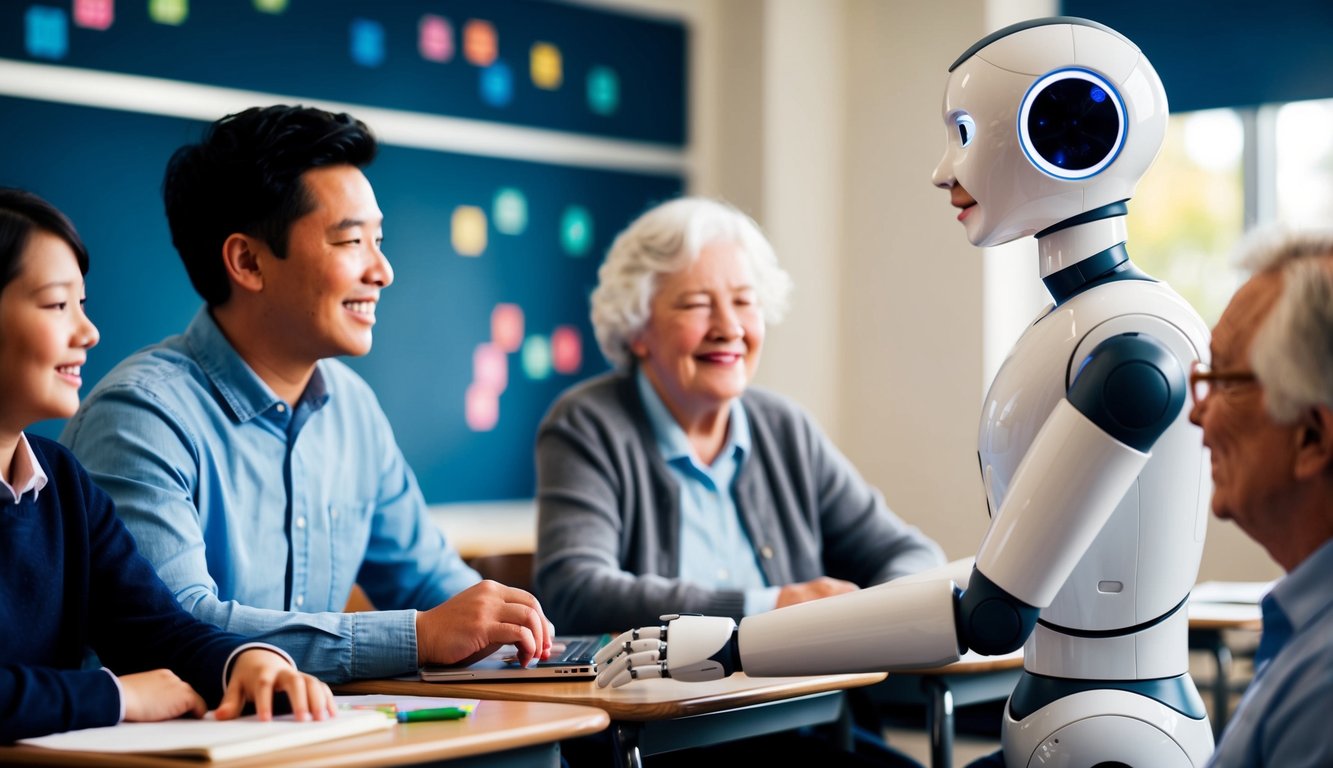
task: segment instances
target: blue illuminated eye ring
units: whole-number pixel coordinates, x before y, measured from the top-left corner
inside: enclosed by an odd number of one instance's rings
[[[1099,74],[1082,68],[1067,68],[1051,72],[1038,79],[1025,94],[1018,115],[1018,131],[1022,148],[1029,161],[1046,175],[1065,180],[1078,180],[1094,176],[1113,162],[1123,147],[1127,132],[1126,110],[1120,95],[1113,85]]]

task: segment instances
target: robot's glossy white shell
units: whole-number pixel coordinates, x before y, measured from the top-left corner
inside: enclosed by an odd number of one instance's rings
[[[1166,613],[1188,594],[1197,573],[1207,515],[1201,488],[1206,487],[1205,464],[1198,429],[1188,422],[1188,406],[1156,444],[1132,491],[1126,495],[1042,616],[1058,624],[1080,630],[1104,630],[1134,626]],[[1188,304],[1165,284],[1128,279],[1098,287],[1048,311],[1023,334],[1000,369],[983,404],[978,449],[988,504],[994,513],[1005,500],[1011,479],[1040,429],[1065,394],[1080,365],[1096,344],[1118,333],[1145,333],[1167,346],[1185,371],[1195,359],[1207,359],[1208,334],[1202,321]],[[1029,569],[1029,558],[1003,556],[1000,561]],[[989,575],[1005,584],[1002,573]]]
[[[1205,764],[1213,748],[1211,735],[1207,728],[1163,704],[1149,698],[1118,690],[1097,690],[1078,693],[1061,700],[1061,706],[1048,708],[1021,721],[1014,721],[1006,708],[1002,740],[1005,765],[1014,768],[1083,768],[1100,764],[1146,766],[1157,768],[1191,768]]]

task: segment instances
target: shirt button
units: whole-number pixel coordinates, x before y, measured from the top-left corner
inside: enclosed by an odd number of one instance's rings
[[[773,549],[769,546],[763,546],[761,549],[761,554],[763,558],[768,559],[772,559],[774,555]]]
[[[300,607],[303,605],[304,601],[303,595],[298,595],[295,599],[295,606]]]
[[[331,518],[335,520],[337,519],[339,514],[337,509],[331,509],[330,512]]]
[[[285,404],[281,403],[276,405],[276,410],[280,413],[285,413],[287,408]]]
[[[301,516],[296,519],[295,523],[297,528],[301,528],[302,529],[306,527],[306,522],[304,516]]]
[[[719,580],[726,581],[729,577],[729,572],[725,569],[720,569],[717,573],[717,577]]]

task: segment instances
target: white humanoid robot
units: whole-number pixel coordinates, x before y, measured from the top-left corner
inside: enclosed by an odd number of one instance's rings
[[[943,110],[949,143],[933,179],[950,194],[971,243],[987,247],[1035,234],[1039,247],[1040,273],[1055,302],[1021,335],[984,400],[978,455],[992,521],[969,573],[957,565],[857,592],[747,617],[737,627],[728,617],[664,617],[664,625],[630,631],[598,654],[599,685],[621,685],[646,676],[708,681],[741,670],[756,677],[903,669],[949,663],[967,649],[994,655],[1024,647],[1025,672],[1005,708],[1002,742],[1007,766],[1200,766],[1213,751],[1213,739],[1202,702],[1187,671],[1187,600],[1202,552],[1206,519],[1205,455],[1184,407],[1189,366],[1207,354],[1208,332],[1200,317],[1173,290],[1136,270],[1126,254],[1126,202],[1163,143],[1168,105],[1158,75],[1137,47],[1110,28],[1081,19],[1058,17],[1015,24],[978,41],[951,66]]]

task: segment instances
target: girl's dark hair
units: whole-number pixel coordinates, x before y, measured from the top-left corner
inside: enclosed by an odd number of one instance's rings
[[[51,204],[31,192],[14,188],[0,187],[0,291],[19,274],[23,254],[34,231],[43,231],[61,238],[72,249],[82,273],[87,274],[89,262],[87,250],[70,220]]]

